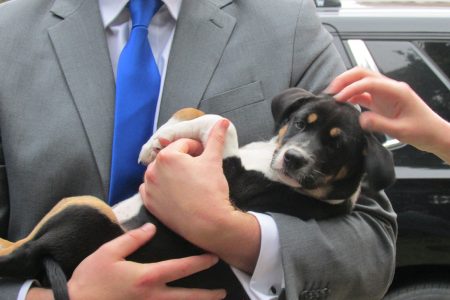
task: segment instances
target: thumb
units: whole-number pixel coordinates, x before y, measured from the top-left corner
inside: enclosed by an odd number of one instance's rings
[[[156,231],[156,227],[151,223],[147,223],[139,228],[131,230],[109,242],[105,244],[101,247],[101,251],[109,252],[104,255],[109,255],[112,257],[119,258],[121,259],[127,257],[138,249],[151,239],[154,235]]]
[[[203,155],[211,158],[215,160],[222,160],[222,156],[227,132],[227,130],[230,124],[230,121],[226,119],[222,119],[215,124],[210,133],[204,149]]]
[[[201,154],[203,150],[203,147],[200,142],[197,141],[192,139],[181,138],[173,142],[167,144],[167,145],[162,151],[161,149],[161,153],[168,152],[177,152],[185,154],[188,154],[192,156],[197,156]]]
[[[364,130],[378,132],[387,134],[395,138],[398,134],[398,128],[395,120],[390,119],[370,111],[365,111],[360,116],[360,125]]]

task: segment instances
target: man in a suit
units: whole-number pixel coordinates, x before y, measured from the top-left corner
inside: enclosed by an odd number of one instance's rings
[[[86,194],[108,200],[114,118],[115,74],[119,54],[128,37],[129,16],[126,1],[88,0],[13,0],[0,6],[0,127],[2,148],[0,159],[0,235],[13,241],[23,238],[55,203],[63,197]],[[162,80],[157,119],[159,126],[181,107],[197,107],[206,112],[220,114],[231,120],[237,127],[241,146],[251,141],[270,137],[272,132],[270,102],[273,96],[290,86],[298,86],[314,92],[321,92],[333,78],[344,70],[330,36],[321,26],[314,11],[314,4],[308,0],[165,0],[149,28],[149,37]],[[377,299],[382,297],[392,279],[394,269],[396,226],[395,215],[388,200],[384,196],[363,194],[351,215],[326,221],[304,221],[284,215],[241,215],[250,223],[236,228],[226,247],[237,250],[230,255],[219,250],[215,254],[232,264],[242,283],[254,299]],[[70,283],[80,283],[94,273],[97,279],[96,284],[88,280],[90,295],[84,294],[82,299],[99,298],[104,290],[121,299],[140,299],[132,293],[137,283],[126,276],[130,273],[108,268],[114,261],[98,262],[103,258],[112,256],[102,248],[85,261],[69,282],[69,291],[72,299],[80,298],[77,290],[70,289]],[[0,283],[0,299],[16,299],[27,294],[28,288],[23,282],[2,279]],[[106,249],[116,254],[120,251],[120,240]],[[212,263],[196,261],[197,270]],[[140,230],[136,235],[141,243],[146,237]],[[40,289],[32,288],[27,299],[33,299],[33,292]],[[204,299],[213,299],[221,296],[217,293]],[[208,206],[209,213],[214,214],[213,206]],[[167,181],[167,189],[174,182]]]

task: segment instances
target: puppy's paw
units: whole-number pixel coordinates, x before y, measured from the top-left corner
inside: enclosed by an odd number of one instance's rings
[[[154,134],[151,138],[147,143],[143,145],[140,152],[138,162],[139,163],[146,165],[150,164],[156,157],[159,151],[164,148],[161,144],[158,138]]]

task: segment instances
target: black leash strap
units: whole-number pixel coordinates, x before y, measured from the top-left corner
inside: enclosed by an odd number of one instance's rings
[[[65,275],[59,264],[50,257],[45,257],[43,261],[45,270],[53,292],[55,300],[70,300],[69,298],[67,286],[67,280]]]

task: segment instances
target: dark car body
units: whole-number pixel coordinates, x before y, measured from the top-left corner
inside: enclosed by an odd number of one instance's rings
[[[447,120],[450,120],[450,7],[442,2],[439,7],[386,5],[359,5],[354,3],[353,8],[346,8],[334,2],[331,7],[318,7],[319,14],[324,25],[333,36],[335,44],[348,68],[355,66],[361,66],[378,71],[392,78],[408,83],[436,112]],[[418,150],[412,146],[403,144],[386,136],[386,146],[392,150],[395,162],[397,182],[386,191],[398,216],[398,231],[396,273],[390,292],[406,286],[421,286],[425,284],[438,282],[450,286],[450,166],[435,156]],[[324,1],[317,6],[327,6]]]

